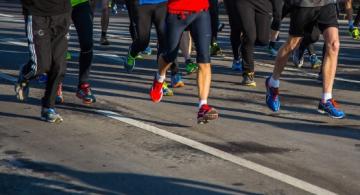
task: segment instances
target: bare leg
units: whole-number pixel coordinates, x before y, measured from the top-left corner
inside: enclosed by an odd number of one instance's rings
[[[323,93],[332,93],[333,86],[334,82],[338,60],[338,54],[340,45],[339,40],[339,33],[337,28],[335,27],[329,27],[324,31],[323,35],[326,45],[326,51],[323,64]]]
[[[276,56],[275,64],[272,77],[276,80],[279,80],[281,74],[284,69],[284,68],[287,63],[289,56],[294,49],[298,46],[302,38],[303,37],[294,37],[290,35],[287,41],[287,43],[286,41],[280,49],[279,49],[277,57]]]
[[[199,64],[198,79],[197,77],[198,83],[198,90],[199,100],[207,100],[209,95],[210,88],[211,82],[211,67],[210,63],[201,63]]]

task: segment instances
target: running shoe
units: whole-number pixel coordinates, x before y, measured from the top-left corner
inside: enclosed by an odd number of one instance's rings
[[[198,70],[198,64],[194,63],[191,59],[187,60],[186,61],[186,69],[185,67],[187,74],[191,74],[197,72]]]
[[[243,76],[243,81],[240,83],[243,85],[251,87],[256,87],[256,82],[254,80],[254,74],[255,76],[254,72],[246,73],[244,71]]]
[[[300,53],[299,49],[295,49],[292,54],[292,60],[294,64],[297,68],[301,68],[303,66],[304,62],[304,57],[303,55],[301,56],[300,57]]]
[[[15,84],[15,88],[16,96],[19,101],[24,101],[28,98],[29,94],[29,81],[24,77],[23,70],[24,66],[21,66],[20,69],[17,82]]]
[[[163,92],[163,96],[173,96],[174,94],[173,90],[172,90],[169,88],[167,83],[165,81],[162,88]]]
[[[267,90],[266,95],[266,103],[267,105],[272,111],[277,112],[280,110],[280,103],[279,92],[279,88],[270,87],[269,83],[270,79],[270,77],[268,77],[265,82],[266,90]]]
[[[156,76],[155,77],[153,83],[153,84],[150,90],[150,94],[151,100],[155,103],[156,103],[160,102],[163,96],[163,86],[164,82],[162,83],[161,83],[157,81]]]
[[[209,120],[214,120],[218,118],[219,116],[218,111],[210,106],[206,104],[202,105],[198,112],[197,119],[198,124],[203,124],[208,123]]]
[[[40,84],[42,84],[47,83],[48,79],[48,77],[46,73],[42,74],[36,77],[37,82]]]
[[[278,53],[278,51],[273,47],[269,46],[268,49],[268,51],[271,57],[276,57]]]
[[[136,62],[136,56],[135,58],[131,56],[131,54],[129,53],[126,58],[126,60],[124,66],[127,72],[130,73],[132,72],[135,66]]]
[[[140,54],[139,54],[134,58],[137,60],[143,60],[145,58]]]
[[[213,56],[221,55],[222,53],[220,46],[215,42],[211,45],[210,49],[210,53],[212,57]]]
[[[58,88],[57,86],[57,90],[56,99],[55,100],[56,104],[63,104],[64,102],[63,91],[63,87],[62,83],[59,83]]]
[[[111,3],[111,7],[112,15],[115,16],[118,14],[118,9],[117,5],[114,1]]]
[[[234,60],[233,59],[232,70],[236,71],[240,71],[241,73],[242,69],[242,65],[240,60]]]
[[[70,52],[68,50],[65,55],[65,59],[67,60],[71,60],[72,58],[72,56]]]
[[[109,41],[108,41],[107,37],[101,37],[100,42],[101,45],[110,45]]]
[[[150,55],[148,56],[152,55],[152,49],[149,45],[142,53],[146,55]]]
[[[84,104],[88,104],[95,103],[96,101],[96,99],[93,93],[92,92],[91,88],[89,83],[82,83],[78,88],[76,95],[78,98],[82,99]]]
[[[349,29],[350,33],[354,40],[360,40],[360,31],[358,27],[354,27],[351,29]]]
[[[51,108],[47,108],[43,107],[41,113],[41,119],[48,122],[53,123],[59,123],[63,122],[63,118],[57,113],[56,113],[55,109]]]
[[[319,69],[321,67],[322,63],[323,62],[319,59],[318,58],[316,54],[312,54],[311,56],[310,54],[309,60],[311,64],[312,69]]]
[[[177,73],[173,75],[171,75],[171,87],[173,88],[177,88],[184,87],[185,84],[184,83],[182,80],[182,78],[181,73]]]
[[[345,113],[341,110],[339,109],[338,105],[334,99],[330,99],[325,102],[327,103],[322,103],[324,102],[320,101],[318,107],[318,112],[323,114],[327,114],[331,117],[333,118],[340,119],[345,117]]]

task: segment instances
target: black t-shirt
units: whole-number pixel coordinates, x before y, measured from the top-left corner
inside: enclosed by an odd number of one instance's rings
[[[301,7],[321,7],[329,4],[333,4],[337,2],[337,0],[285,0],[291,5]]]
[[[46,16],[52,16],[66,13],[70,12],[71,8],[70,0],[21,0],[23,8],[23,11],[24,15]]]

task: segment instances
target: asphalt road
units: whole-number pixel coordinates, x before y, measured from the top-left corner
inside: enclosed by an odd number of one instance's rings
[[[40,101],[43,91],[42,84],[32,83],[29,100],[23,103],[17,102],[13,89],[13,79],[17,77],[19,66],[28,60],[23,19],[18,1],[0,0],[0,194],[127,194],[136,195],[161,194],[211,195],[234,194],[261,194],[276,195],[311,194],[313,187],[321,190],[317,194],[360,194],[360,66],[360,44],[349,37],[345,22],[341,20],[341,47],[337,78],[334,88],[334,95],[348,116],[342,120],[335,120],[315,112],[321,92],[321,86],[315,79],[316,71],[310,69],[308,61],[303,69],[296,69],[290,61],[281,81],[282,110],[274,115],[265,105],[264,79],[272,70],[273,61],[264,48],[256,48],[257,88],[248,88],[240,85],[241,73],[231,71],[231,56],[228,25],[220,34],[219,42],[226,56],[213,58],[213,82],[209,102],[220,111],[220,119],[205,125],[196,125],[197,100],[196,75],[184,76],[185,88],[175,89],[175,96],[166,98],[158,105],[149,100],[148,93],[156,68],[155,55],[146,57],[136,65],[135,72],[127,74],[122,64],[130,42],[127,16],[123,13],[111,18],[109,33],[110,46],[99,46],[99,16],[95,21],[95,52],[91,81],[98,103],[86,107],[75,95],[78,72],[78,47],[75,29],[71,30],[70,50],[74,57],[69,63],[64,85],[65,104],[57,106],[65,121],[60,125],[45,123],[39,119]],[[286,19],[281,32],[282,42],[286,37],[288,23]],[[321,55],[321,40],[316,46]],[[154,37],[151,44],[154,49],[157,43]],[[226,17],[222,15],[221,20],[227,23]],[[294,181],[302,181],[295,184],[289,185]]]

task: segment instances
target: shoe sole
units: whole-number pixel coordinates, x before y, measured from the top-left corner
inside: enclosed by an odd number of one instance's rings
[[[249,87],[256,87],[257,86],[255,82],[253,83],[242,83],[242,85]]]
[[[200,124],[205,124],[209,122],[211,120],[215,120],[219,118],[219,114],[217,113],[212,113],[214,114],[210,113],[205,114],[203,117],[199,117],[197,120],[197,123]]]
[[[173,86],[171,87],[176,88],[180,88],[185,86],[186,85],[182,82],[179,82],[177,83]]]
[[[41,117],[41,121],[42,120],[46,122],[58,124],[64,121],[62,120],[64,119],[57,118],[53,120],[46,119],[45,117]]]
[[[81,97],[80,95],[76,94],[76,97],[82,100],[83,104],[89,105],[95,103],[96,101],[96,99],[92,100],[87,100]]]
[[[323,110],[318,109],[318,111],[317,109],[318,113],[322,114],[326,114],[330,117],[336,119],[342,119],[346,116],[345,115],[343,116],[337,117],[330,114]]]

